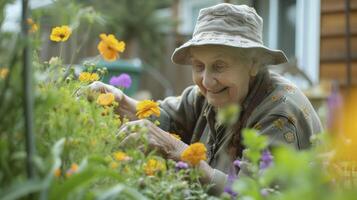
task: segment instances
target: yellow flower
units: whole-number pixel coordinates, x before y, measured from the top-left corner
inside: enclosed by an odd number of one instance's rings
[[[79,79],[81,82],[88,82],[90,80],[91,74],[92,73],[86,72],[82,72],[81,74],[80,72]]]
[[[152,116],[150,115],[154,115],[158,117],[160,116],[160,113],[159,104],[151,100],[146,100],[139,102],[136,107],[136,111],[137,111],[136,115],[139,119],[143,119]]]
[[[54,172],[55,177],[60,177],[61,175],[61,169],[59,168],[57,168]]]
[[[91,139],[90,142],[91,145],[94,146],[98,143],[97,142],[95,139]]]
[[[152,176],[157,172],[163,170],[167,169],[166,168],[165,165],[161,161],[154,159],[149,159],[145,165],[144,166],[144,170],[146,174],[146,175],[151,176]]]
[[[96,73],[82,72],[81,74],[80,72],[79,79],[82,82],[93,82],[99,80],[99,75]]]
[[[92,73],[90,77],[90,80],[91,82],[99,80],[99,75],[96,73]]]
[[[105,60],[109,61],[113,61],[119,58],[119,52],[123,52],[125,49],[125,43],[122,41],[118,41],[115,37],[114,35],[110,34],[108,35],[104,34],[100,34],[101,41],[100,42],[97,47],[100,53]]]
[[[32,20],[34,19],[28,18],[27,21],[27,23],[31,26],[29,30],[30,33],[34,33],[38,31],[39,27],[38,24],[37,24]]]
[[[126,154],[123,152],[120,151],[113,153],[113,156],[115,160],[120,161],[126,161],[130,160],[130,157]]]
[[[181,140],[181,137],[178,135],[174,133],[171,133],[171,137],[172,136],[176,139]]]
[[[115,96],[111,93],[106,93],[104,94],[100,94],[97,99],[97,103],[100,105],[105,106],[110,106],[115,100]]]
[[[67,41],[72,32],[69,26],[63,25],[65,26],[57,27],[53,28],[51,33],[50,38],[53,41],[58,42],[62,42]]]
[[[77,172],[79,168],[79,166],[75,163],[73,163],[70,168],[71,169],[67,170],[66,175],[66,177],[70,177],[72,174]]]
[[[193,144],[192,144],[182,152],[181,156],[181,160],[185,162],[189,163],[193,166],[197,165],[202,160],[206,160],[206,147],[201,143],[195,143]]]
[[[110,168],[114,169],[118,168],[119,164],[116,162],[111,162],[110,164]]]
[[[5,79],[7,76],[9,72],[8,68],[0,68],[0,77],[1,79]]]

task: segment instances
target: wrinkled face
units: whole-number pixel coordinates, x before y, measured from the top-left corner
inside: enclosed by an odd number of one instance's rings
[[[234,48],[214,45],[208,45],[193,47],[190,50],[191,54],[193,82],[199,87],[201,92],[206,98],[210,104],[218,108],[233,103],[241,103],[248,94],[249,83],[252,66],[252,59],[250,59],[238,52],[238,50]]]

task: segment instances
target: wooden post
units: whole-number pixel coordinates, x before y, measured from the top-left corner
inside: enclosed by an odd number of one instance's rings
[[[32,95],[33,91],[32,82],[32,75],[30,57],[31,56],[30,51],[30,43],[28,37],[28,32],[29,28],[27,22],[29,8],[28,7],[28,0],[22,0],[22,33],[22,39],[25,43],[23,51],[22,59],[23,69],[22,74],[23,78],[23,87],[24,91],[23,96],[23,102],[25,121],[25,128],[26,150],[27,155],[26,160],[26,168],[29,180],[35,178],[35,171],[33,163],[35,152],[35,144],[33,130],[33,99]]]

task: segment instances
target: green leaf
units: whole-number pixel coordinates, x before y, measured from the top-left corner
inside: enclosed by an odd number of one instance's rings
[[[0,199],[5,200],[13,200],[25,197],[26,196],[42,190],[44,187],[44,182],[39,180],[30,180],[24,182],[18,183],[12,186],[6,191],[2,194],[0,195]]]
[[[240,109],[239,105],[235,104],[230,104],[232,105],[229,105],[219,109],[217,115],[216,119],[218,123],[223,124],[228,126],[232,125],[236,122],[238,118],[240,113]]]
[[[266,136],[262,135],[259,135],[257,131],[252,129],[244,129],[242,134],[243,136],[243,143],[247,148],[252,149],[259,151],[266,149],[268,145],[268,141]]]
[[[122,184],[118,184],[102,192],[98,195],[96,199],[101,200],[116,199],[116,197],[120,194],[121,194],[125,195],[125,199],[132,199],[134,200],[139,199],[144,200],[148,199],[136,190],[128,187]]]
[[[122,179],[121,178],[118,173],[115,172],[108,169],[100,169],[102,168],[95,169],[95,168],[91,166],[78,173],[74,174],[70,177],[64,182],[59,185],[54,186],[56,187],[51,188],[50,199],[57,199],[59,195],[63,199],[67,199],[71,193],[75,192],[78,189],[86,187],[91,184],[92,181],[97,179],[110,178],[120,181]]]

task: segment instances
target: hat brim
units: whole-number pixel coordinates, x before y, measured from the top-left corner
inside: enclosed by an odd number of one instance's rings
[[[173,63],[181,65],[190,65],[190,54],[189,49],[194,46],[213,45],[226,46],[240,48],[250,50],[255,50],[259,54],[259,58],[264,59],[266,65],[276,65],[288,62],[287,58],[283,51],[271,49],[259,43],[257,43],[248,39],[242,38],[229,39],[210,37],[212,38],[200,39],[192,39],[188,41],[179,47],[175,49],[172,55],[171,59]]]

